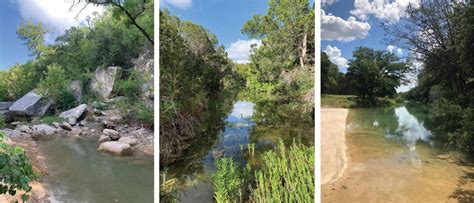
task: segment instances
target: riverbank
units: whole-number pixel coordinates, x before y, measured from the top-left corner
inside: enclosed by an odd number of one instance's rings
[[[348,109],[322,108],[321,111],[321,159],[322,170],[321,173],[322,174],[321,183],[322,185],[337,181],[342,175],[347,166],[347,158],[346,151],[345,134],[346,118],[348,113]]]
[[[390,107],[395,106],[404,102],[404,100],[400,98],[396,97],[397,98],[380,97],[376,99],[375,103],[366,101],[361,99],[356,96],[352,95],[339,95],[321,94],[321,107],[324,108],[359,108],[382,107]]]

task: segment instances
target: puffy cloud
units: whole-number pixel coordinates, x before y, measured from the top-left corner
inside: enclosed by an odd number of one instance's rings
[[[337,1],[338,0],[322,0],[322,5],[331,5]]]
[[[339,17],[335,16],[330,13],[326,15],[324,10],[321,10],[321,39],[324,40],[352,41],[358,38],[361,39],[367,37],[368,33],[371,28],[370,24],[366,22],[359,22],[352,16],[345,20]]]
[[[420,0],[395,0],[391,2],[384,0],[374,0],[370,3],[369,0],[354,0],[354,9],[349,12],[362,20],[368,20],[369,15],[373,15],[377,18],[386,22],[391,23],[398,22],[402,18],[406,16],[406,9],[410,6],[417,9],[420,5]]]
[[[237,63],[248,63],[249,61],[249,57],[251,53],[251,45],[255,44],[258,46],[257,47],[261,45],[261,41],[259,40],[254,39],[250,40],[240,40],[240,39],[235,42],[233,42],[227,50],[226,50],[228,54],[230,59]]]
[[[28,20],[39,21],[51,28],[55,30],[52,31],[59,33],[63,33],[64,31],[72,26],[74,26],[85,23],[87,18],[102,14],[105,10],[105,8],[101,6],[95,6],[91,4],[87,5],[84,10],[85,3],[81,3],[71,8],[72,4],[72,0],[19,0],[15,2],[18,7],[20,14],[22,18]]]
[[[327,45],[324,51],[328,56],[330,61],[335,64],[341,69],[347,68],[348,66],[347,61],[348,60],[341,56],[341,50],[334,46]]]
[[[402,55],[402,49],[392,45],[388,45],[387,47],[387,51],[391,53],[396,53],[398,55]]]
[[[186,9],[191,7],[192,5],[192,0],[164,0],[162,1],[164,4],[168,4],[174,7],[182,9]]]

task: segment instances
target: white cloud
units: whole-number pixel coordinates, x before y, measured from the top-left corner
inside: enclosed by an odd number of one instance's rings
[[[329,40],[348,41],[352,41],[358,38],[361,39],[367,37],[368,33],[371,28],[370,24],[366,22],[359,22],[352,16],[345,20],[339,17],[335,16],[330,13],[326,15],[324,10],[321,10],[321,36],[322,40]]]
[[[162,2],[166,4],[169,4],[174,7],[182,9],[186,9],[191,7],[192,5],[192,0],[163,0]]]
[[[337,1],[338,0],[322,0],[322,5],[331,5]]]
[[[341,69],[347,68],[348,66],[347,61],[348,60],[341,56],[341,50],[334,46],[334,47],[327,45],[324,51],[328,56],[330,61],[335,64]]]
[[[420,0],[396,0],[392,1],[384,0],[374,0],[370,3],[369,0],[355,0],[354,5],[355,9],[354,9],[349,12],[362,20],[368,20],[369,15],[373,15],[377,18],[386,22],[391,23],[398,22],[402,18],[406,16],[406,10],[410,5],[414,8],[418,8],[420,5]]]
[[[230,59],[237,63],[248,63],[249,61],[249,57],[251,53],[251,46],[252,44],[256,44],[258,46],[262,45],[260,40],[253,39],[251,40],[240,40],[240,39],[235,42],[233,42],[227,50],[226,50],[228,54]]]
[[[391,53],[396,53],[398,55],[402,55],[402,49],[392,45],[388,45],[387,47],[387,51]]]
[[[39,21],[51,28],[55,30],[52,30],[57,33],[63,33],[67,29],[73,26],[79,25],[85,23],[88,16],[100,15],[104,12],[105,8],[101,6],[96,6],[89,4],[85,9],[81,11],[85,4],[81,3],[71,9],[72,1],[70,0],[17,0],[16,3],[20,12],[21,18],[28,20]]]

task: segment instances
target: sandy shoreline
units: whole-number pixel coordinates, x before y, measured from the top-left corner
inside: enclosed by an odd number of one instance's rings
[[[336,108],[322,108],[321,111],[321,171],[321,183],[322,185],[335,182],[343,175],[344,171],[347,167],[347,162],[345,134],[346,119],[348,113],[348,109]]]

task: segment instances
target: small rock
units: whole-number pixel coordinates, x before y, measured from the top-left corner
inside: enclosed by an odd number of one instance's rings
[[[72,126],[68,123],[67,122],[63,122],[60,126],[62,128],[66,130],[71,131],[72,130]]]
[[[112,140],[109,136],[105,135],[101,135],[99,138],[99,143],[108,142],[108,141],[112,141]]]
[[[103,123],[106,128],[113,128],[113,129],[117,127],[117,124],[107,120],[103,120]]]
[[[35,136],[39,136],[52,135],[56,133],[56,129],[46,124],[40,124],[38,125],[34,125],[32,128],[32,134]]]
[[[105,142],[99,145],[98,150],[104,152],[109,153],[115,155],[124,156],[131,155],[133,152],[130,145],[128,144],[116,141],[107,141],[109,142]]]
[[[80,126],[87,126],[88,122],[86,120],[82,120],[80,123]]]
[[[74,126],[71,130],[70,134],[75,136],[79,136],[82,132],[83,131],[79,128],[75,127]]]
[[[120,136],[119,132],[116,131],[111,129],[104,129],[103,131],[103,135],[104,134],[110,137],[111,137],[112,140],[116,140],[120,139],[121,136]]]
[[[1,132],[3,133],[7,136],[5,137],[16,138],[20,138],[21,136],[21,132],[20,132],[16,130],[7,129],[3,129],[1,130],[0,131]]]
[[[52,124],[54,127],[59,129],[60,128],[61,128],[60,124],[56,122],[53,122]]]
[[[26,125],[22,125],[18,127],[17,130],[21,132],[28,133],[32,133],[32,129],[28,126]]]
[[[133,138],[127,137],[122,137],[117,141],[122,142],[128,144],[132,146],[136,145],[138,142],[138,140]]]
[[[449,155],[438,155],[437,158],[445,160],[449,159],[452,157]]]

